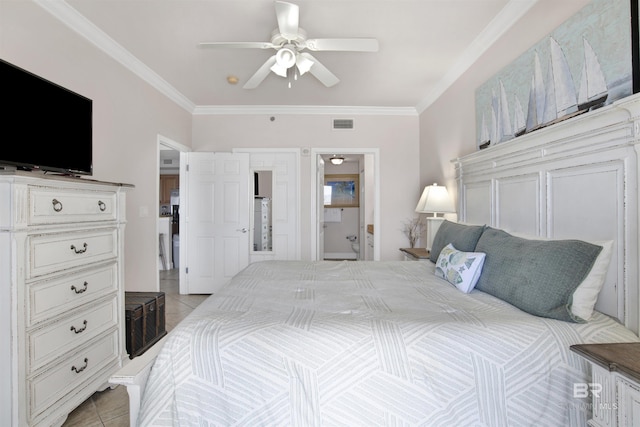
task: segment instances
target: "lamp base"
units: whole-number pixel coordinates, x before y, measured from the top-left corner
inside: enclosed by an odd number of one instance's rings
[[[427,235],[427,243],[426,250],[431,251],[434,238],[439,228],[444,221],[444,217],[437,217],[434,213],[434,217],[426,217]]]

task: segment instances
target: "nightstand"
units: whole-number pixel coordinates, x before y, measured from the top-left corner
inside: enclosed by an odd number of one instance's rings
[[[570,349],[584,358],[591,364],[592,370],[591,382],[587,384],[575,384],[573,392],[575,397],[586,397],[591,394],[592,402],[592,419],[587,423],[593,427],[634,426],[640,425],[640,343],[613,343],[611,344],[592,344],[572,345]]]
[[[400,248],[400,251],[403,253],[405,261],[429,261],[430,252],[424,248]]]

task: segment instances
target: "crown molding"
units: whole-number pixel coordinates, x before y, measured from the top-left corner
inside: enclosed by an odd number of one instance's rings
[[[430,94],[415,107],[320,106],[251,106],[197,106],[179,91],[71,6],[63,0],[34,0],[34,2],[100,49],[137,75],[188,112],[195,115],[269,114],[329,115],[333,114],[356,115],[384,115],[407,116],[419,115],[430,106],[496,41],[508,31],[538,0],[511,0],[469,46],[454,65],[437,84]]]
[[[355,115],[418,116],[417,110],[413,107],[380,107],[358,106],[320,106],[298,105],[226,105],[224,106],[196,106],[193,112],[194,115],[253,115],[276,114],[301,115]]]
[[[38,5],[114,59],[130,70],[181,107],[191,113],[195,109],[195,104],[122,46],[64,1],[34,0]]]
[[[34,0],[38,5],[114,59],[133,72],[141,78],[191,114],[198,115],[275,114],[329,115],[333,114],[352,115],[405,115],[414,116],[418,114],[414,107],[375,107],[311,106],[289,106],[273,105],[255,106],[251,105],[243,106],[197,106],[165,80],[85,17],[63,0],[54,1],[48,0]]]

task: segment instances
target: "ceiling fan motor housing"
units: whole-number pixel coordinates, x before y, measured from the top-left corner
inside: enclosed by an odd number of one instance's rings
[[[271,36],[271,44],[277,46],[283,46],[287,44],[292,44],[298,48],[304,48],[307,38],[307,34],[305,30],[299,27],[298,26],[298,31],[295,37],[286,36],[280,33],[279,29],[273,30]]]

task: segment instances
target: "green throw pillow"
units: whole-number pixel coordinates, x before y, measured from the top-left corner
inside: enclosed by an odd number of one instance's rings
[[[533,315],[577,323],[583,320],[573,315],[570,309],[572,295],[591,269],[602,247],[579,240],[556,240],[550,241],[525,239],[513,236],[503,231],[487,227],[477,243],[476,251],[486,253],[482,274],[476,286],[477,289],[497,297]]]
[[[430,253],[430,261],[436,263],[440,254],[441,250],[449,244],[453,244],[456,249],[463,252],[474,252],[477,242],[486,226],[474,226],[451,222],[447,220],[443,220],[443,222],[438,229],[433,241]]]

